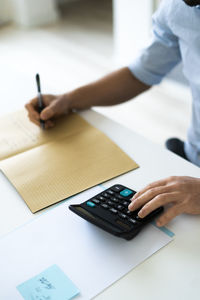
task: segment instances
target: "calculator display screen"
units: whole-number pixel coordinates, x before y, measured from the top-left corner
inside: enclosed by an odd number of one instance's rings
[[[93,223],[100,225],[98,226],[103,226],[109,228],[110,230],[119,231],[119,228],[115,227],[111,224],[103,220],[98,217],[93,215],[89,212],[84,209],[85,208],[80,207],[76,207],[76,208],[83,216],[84,214],[86,218],[87,217],[92,221],[90,222],[95,222]]]
[[[119,225],[127,230],[130,230],[131,228],[132,227],[128,225],[120,220],[117,220],[116,223],[119,224]]]
[[[77,207],[77,211],[78,210],[85,215],[93,219],[94,221],[96,219],[93,215],[81,207]]]

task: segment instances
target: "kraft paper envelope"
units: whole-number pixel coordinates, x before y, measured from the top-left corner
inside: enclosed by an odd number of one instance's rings
[[[92,126],[77,114],[72,114],[66,117],[53,129],[44,131],[29,122],[26,116],[25,112],[14,113],[14,118],[8,117],[4,117],[5,134],[2,128],[3,122],[0,120],[0,144],[4,146],[0,150],[0,158],[8,157],[0,162],[0,167],[4,173],[17,190],[33,213],[98,184],[139,167],[138,165],[104,134],[100,131]],[[6,123],[11,123],[7,128]]]

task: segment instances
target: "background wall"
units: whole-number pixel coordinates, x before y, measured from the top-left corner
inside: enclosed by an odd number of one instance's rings
[[[47,23],[56,20],[58,14],[56,10],[56,6],[65,3],[75,1],[81,1],[79,0],[24,0],[0,0],[0,24],[9,21],[14,21],[23,25],[33,26],[42,23],[43,18],[43,23]],[[83,1],[85,0],[80,0]],[[39,2],[39,7],[38,5]]]
[[[146,46],[151,34],[151,16],[158,6],[161,0],[143,0],[139,1],[127,0],[113,0],[114,30],[114,37],[115,59],[117,65],[122,65],[131,61],[138,52],[138,50]],[[51,23],[56,21],[59,17],[59,13],[58,6],[68,2],[84,2],[84,0],[0,0],[0,25],[5,23],[8,21],[13,21],[20,25],[29,27]],[[180,64],[168,77],[183,84],[188,84],[182,74],[182,67]]]
[[[115,53],[115,58],[118,63],[123,65],[130,62],[138,52],[142,48],[146,45],[149,39],[151,31],[151,16],[154,10],[155,2],[151,0],[142,0],[138,1],[126,0],[113,0],[114,14],[114,31]]]
[[[3,22],[5,22],[11,19],[12,19],[13,15],[13,10],[12,1],[10,0],[0,0],[0,23]]]
[[[128,0],[113,0],[114,6],[114,26],[115,60],[117,65],[123,65],[131,62],[141,49],[146,47],[150,40],[152,32],[152,15],[159,5],[162,0],[142,0],[138,1]],[[187,85],[187,82],[182,72],[182,65],[180,64],[166,77],[185,85]]]

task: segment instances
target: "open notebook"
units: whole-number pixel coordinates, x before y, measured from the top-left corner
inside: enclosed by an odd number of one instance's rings
[[[98,184],[108,180],[138,167],[138,165],[104,134],[100,131],[92,126],[77,114],[73,113],[59,121],[55,128],[43,131],[28,120],[26,111],[23,110],[18,112],[8,115],[0,119],[0,168],[17,190],[28,206],[33,213]]]

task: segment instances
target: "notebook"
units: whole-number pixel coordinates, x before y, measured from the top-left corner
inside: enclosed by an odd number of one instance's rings
[[[38,127],[29,121],[26,111],[23,110],[0,118],[0,168],[16,189],[33,213],[45,208],[82,191],[120,175],[132,170],[138,168],[137,163],[125,153],[103,133],[91,125],[76,113],[72,113],[62,118],[52,130],[42,130]]]

